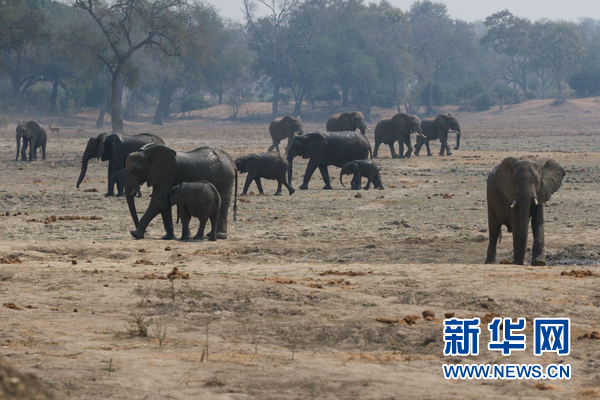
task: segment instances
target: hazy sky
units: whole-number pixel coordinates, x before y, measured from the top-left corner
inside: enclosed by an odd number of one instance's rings
[[[495,12],[505,9],[520,17],[525,17],[533,21],[545,18],[553,20],[560,19],[576,22],[579,17],[589,17],[600,20],[600,0],[498,0],[494,1],[484,0],[435,0],[433,1],[446,4],[451,17],[470,22],[484,19]],[[244,15],[242,11],[242,0],[203,0],[216,6],[222,16],[242,21]],[[408,10],[414,0],[387,0],[392,4],[404,11]],[[365,5],[373,1],[365,0]],[[259,7],[257,14],[261,14]],[[255,4],[259,1],[254,0]]]

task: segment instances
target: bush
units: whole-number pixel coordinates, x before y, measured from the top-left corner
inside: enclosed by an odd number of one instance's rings
[[[519,104],[521,101],[519,93],[517,90],[505,84],[499,84],[492,89],[492,91],[498,100],[498,103],[504,105],[515,104]]]
[[[496,104],[496,98],[490,92],[486,92],[477,95],[472,99],[471,103],[474,110],[479,111],[485,111],[489,110],[492,106]]]
[[[600,71],[588,71],[586,72],[579,72],[575,74],[569,79],[568,83],[570,87],[574,90],[577,97],[591,97],[600,95]]]
[[[187,96],[181,100],[181,112],[188,112],[194,110],[209,108],[209,104],[202,94],[194,94]]]

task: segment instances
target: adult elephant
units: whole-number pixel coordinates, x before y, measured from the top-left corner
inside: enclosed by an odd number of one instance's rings
[[[425,144],[427,149],[427,155],[432,156],[429,145],[429,141],[439,139],[441,143],[440,156],[443,156],[445,152],[448,156],[452,154],[450,151],[447,140],[448,138],[448,133],[451,129],[457,132],[456,150],[459,150],[461,130],[457,118],[449,114],[439,114],[436,118],[428,117],[422,120],[421,123],[422,136],[417,136],[416,148],[414,154],[418,156],[422,145]]]
[[[401,158],[410,157],[413,151],[413,147],[410,138],[411,131],[417,133],[417,136],[421,135],[421,120],[416,116],[403,113],[397,113],[391,118],[387,118],[380,121],[375,128],[375,144],[373,152],[373,157],[377,157],[378,151],[378,147],[383,143],[388,145],[391,152],[392,158]],[[395,154],[394,144],[395,140],[399,142],[399,154]],[[407,151],[404,155],[404,147],[405,143],[407,147]]]
[[[21,160],[26,161],[26,151],[29,146],[29,161],[37,160],[37,149],[41,147],[42,153],[42,160],[45,160],[46,154],[47,135],[45,129],[36,122],[32,120],[27,122],[23,122],[16,126],[16,136],[17,152],[15,161],[18,161],[20,150],[21,152]],[[21,139],[23,143],[22,150],[21,147]]]
[[[274,119],[269,126],[269,130],[273,143],[268,149],[269,152],[276,148],[279,153],[279,142],[287,138],[286,155],[288,151],[295,134],[303,134],[303,126],[300,117],[296,118],[291,116],[286,116]]]
[[[357,129],[364,135],[369,128],[365,125],[364,117],[362,113],[358,111],[354,111],[352,112],[348,112],[335,114],[331,116],[328,120],[326,124],[326,130],[329,132],[350,131],[354,131]]]
[[[214,184],[221,197],[221,203],[217,231],[217,239],[227,239],[227,216],[232,196],[234,196],[234,221],[236,216],[237,206],[237,172],[233,159],[224,150],[204,146],[188,152],[177,152],[164,145],[146,146],[143,150],[133,152],[127,157],[126,168],[125,193],[132,218],[137,229],[130,233],[136,239],[144,238],[145,230],[153,218],[161,214],[166,233],[162,239],[170,240],[175,238],[169,197],[172,188],[184,182],[196,182],[204,180]],[[152,188],[152,197],[147,209],[142,217],[138,220],[134,197],[136,188],[145,182]]]
[[[325,185],[322,189],[332,189],[327,166],[332,165],[341,168],[345,163],[362,159],[367,159],[371,150],[369,142],[364,135],[351,131],[344,131],[342,132],[314,132],[298,136],[294,138],[290,147],[287,158],[289,163],[288,176],[288,181],[291,185],[292,175],[292,167],[294,157],[299,156],[309,160],[304,176],[303,184],[299,187],[302,191],[308,189],[308,184],[317,166],[321,173]]]
[[[501,233],[502,224],[507,226],[509,232],[513,232],[514,264],[523,265],[527,244],[528,227],[530,219],[534,239],[532,249],[532,266],[537,262],[543,265],[544,239],[544,229],[543,206],[560,187],[565,174],[564,169],[555,161],[551,159],[536,159],[507,157],[489,175],[487,181],[488,222],[489,226],[489,244],[485,263],[494,263],[496,256],[496,246]]]
[[[146,133],[135,135],[128,135],[117,133],[108,134],[102,133],[96,137],[93,137],[89,139],[82,157],[82,162],[81,171],[76,186],[78,189],[86,174],[89,160],[94,158],[98,158],[103,161],[108,160],[108,188],[105,196],[114,196],[114,186],[117,185],[117,197],[123,194],[124,181],[125,175],[115,173],[125,167],[127,156],[131,153],[138,150],[148,144],[164,144],[164,141],[158,136]],[[121,181],[116,181],[117,177],[121,177]]]

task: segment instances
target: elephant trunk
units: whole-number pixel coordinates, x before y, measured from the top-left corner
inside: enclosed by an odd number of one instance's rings
[[[460,131],[457,131],[457,135],[456,144],[455,150],[458,150],[460,145],[460,139],[461,135]]]
[[[343,183],[342,178],[344,174],[344,172],[342,168],[340,171],[340,185],[341,183],[342,187],[345,187]]]
[[[517,193],[515,208],[518,210],[518,228],[513,233],[514,255],[514,263],[517,265],[523,265],[525,260],[525,255],[526,251],[528,234],[530,218],[531,208],[536,198],[535,196],[535,192],[528,192],[526,193]]]
[[[77,182],[76,187],[79,188],[81,183],[83,180],[86,174],[88,166],[89,158],[84,158],[86,157],[82,158],[82,162],[81,171]]]
[[[125,193],[130,213],[136,228],[138,229],[139,221],[135,204],[135,197],[136,191],[139,185],[138,180],[131,175],[127,174],[125,182]]]

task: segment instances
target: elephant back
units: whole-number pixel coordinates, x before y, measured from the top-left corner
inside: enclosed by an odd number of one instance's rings
[[[327,140],[326,156],[331,164],[341,168],[345,163],[359,159],[367,159],[369,156],[370,144],[367,138],[363,135],[354,131],[342,131],[338,132],[323,132]]]

